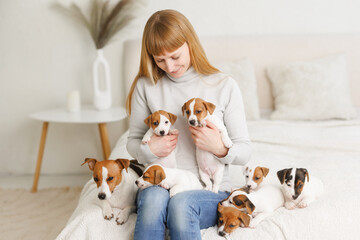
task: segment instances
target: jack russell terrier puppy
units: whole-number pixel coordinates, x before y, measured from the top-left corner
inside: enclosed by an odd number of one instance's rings
[[[227,199],[223,200],[220,204],[226,207],[234,207],[246,213],[251,215],[253,217],[249,225],[250,228],[254,228],[263,220],[269,216],[277,209],[284,205],[284,197],[280,188],[280,186],[270,185],[265,185],[256,191],[252,192],[248,194],[241,190],[236,190],[231,193]]]
[[[239,227],[248,227],[250,222],[250,216],[243,212],[239,210],[232,207],[225,207],[219,203],[218,204],[218,224],[217,222],[218,229],[218,233],[219,235],[224,237],[230,234]]]
[[[196,175],[189,171],[173,168],[167,168],[162,166],[158,164],[153,164],[155,165],[148,166],[144,171],[143,175],[134,182],[141,190],[154,185],[157,185],[169,190],[170,197],[172,197],[178,193],[185,191],[192,190],[199,190],[203,188],[202,185]]]
[[[243,171],[245,178],[245,187],[249,189],[250,192],[258,189],[262,186],[264,182],[264,178],[268,175],[269,171],[269,169],[265,167],[258,166],[254,167],[250,166],[245,166],[243,170]]]
[[[126,222],[130,214],[136,211],[135,201],[136,195],[138,189],[134,182],[138,177],[140,175],[134,171],[140,169],[129,169],[130,161],[126,159],[108,160],[98,161],[93,158],[86,158],[82,165],[87,163],[90,170],[93,171],[93,178],[99,190],[98,197],[101,201],[101,205],[104,219],[111,220],[114,216],[112,208],[120,209],[120,211],[116,218],[117,225],[120,225]]]
[[[149,129],[144,136],[142,140],[142,144],[147,144],[150,140],[154,133],[159,136],[164,136],[174,134],[178,134],[178,129],[171,130],[170,127],[176,122],[177,116],[171,113],[161,110],[159,110],[148,116],[143,122],[149,127]],[[177,168],[176,164],[175,151],[172,151],[168,156],[160,158],[153,163],[160,164],[165,167]]]
[[[234,145],[228,135],[227,129],[221,120],[216,116],[212,115],[216,107],[213,103],[207,102],[202,99],[198,98],[192,98],[185,103],[182,107],[182,111],[183,115],[186,113],[188,124],[193,127],[206,127],[206,120],[211,122],[218,128],[222,138],[225,147],[230,148]],[[218,193],[219,188],[221,183],[225,166],[224,164],[218,161],[212,153],[196,148],[196,157],[199,169],[199,174],[201,179],[205,185],[205,189]],[[211,178],[213,181],[212,183]]]
[[[308,206],[308,205],[323,193],[323,184],[321,180],[313,177],[309,181],[309,174],[306,168],[290,168],[288,169],[284,169],[277,172],[277,175],[282,186],[281,188],[283,192],[285,199],[285,207],[291,210],[297,208],[295,207],[304,208]]]

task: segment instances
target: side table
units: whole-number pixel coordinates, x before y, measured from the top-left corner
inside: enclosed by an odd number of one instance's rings
[[[127,114],[125,108],[121,107],[113,107],[107,110],[101,111],[96,110],[93,106],[83,106],[79,112],[73,113],[61,108],[38,112],[30,114],[30,118],[42,121],[43,123],[41,136],[36,167],[34,176],[33,185],[31,192],[37,192],[37,188],[38,184],[45,145],[48,128],[50,122],[55,123],[91,124],[98,124],[103,152],[104,159],[108,159],[110,152],[110,145],[108,135],[107,127],[107,123],[119,121],[126,118]]]

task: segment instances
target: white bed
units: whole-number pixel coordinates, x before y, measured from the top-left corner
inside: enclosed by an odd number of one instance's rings
[[[304,167],[308,169],[311,176],[316,176],[324,182],[325,191],[321,198],[314,202],[307,208],[290,211],[283,208],[278,209],[272,216],[259,224],[256,229],[250,229],[240,228],[227,238],[229,239],[351,239],[360,237],[360,208],[359,204],[360,168],[360,118],[359,113],[357,118],[350,120],[303,121],[271,120],[264,115],[258,120],[248,120],[249,135],[252,141],[253,151],[251,161],[271,168],[268,181],[278,181],[275,176],[277,170],[287,167]],[[273,107],[273,101],[269,81],[265,78],[264,68],[270,64],[292,61],[307,60],[335,53],[346,53],[348,62],[348,74],[350,82],[352,100],[356,108],[360,107],[360,69],[360,35],[318,35],[316,36],[263,36],[241,37],[214,37],[201,39],[210,61],[236,60],[245,57],[253,61],[255,68],[258,88],[259,104],[262,111]],[[134,213],[124,226],[117,226],[114,221],[106,221],[102,219],[97,197],[95,184],[90,180],[82,191],[78,206],[57,239],[132,239],[136,217]],[[124,56],[125,62],[125,75],[127,89],[137,69],[139,56],[139,41],[131,41],[126,43]],[[130,157],[125,149],[127,132],[121,136],[112,152],[110,159],[121,157]],[[240,167],[231,167],[231,177],[235,186],[242,186],[243,178]],[[216,234],[216,226],[202,231],[203,239],[224,239]]]

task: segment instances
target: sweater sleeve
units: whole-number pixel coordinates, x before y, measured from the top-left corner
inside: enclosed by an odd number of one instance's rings
[[[138,160],[139,163],[143,164],[147,164],[155,161],[158,157],[152,153],[150,149],[148,144],[142,144],[141,142],[143,137],[148,129],[144,121],[151,113],[151,112],[148,106],[145,91],[145,79],[141,77],[138,81],[133,93],[131,104],[131,111],[128,141],[127,142],[127,150],[131,156]]]
[[[224,119],[224,123],[227,129],[229,136],[233,143],[233,146],[229,149],[228,153],[225,157],[221,158],[216,158],[221,162],[225,164],[244,165],[249,161],[251,153],[251,144],[248,133],[245,114],[243,101],[241,92],[235,80],[231,79],[230,80],[228,85],[230,94],[229,101],[225,109],[223,117]]]

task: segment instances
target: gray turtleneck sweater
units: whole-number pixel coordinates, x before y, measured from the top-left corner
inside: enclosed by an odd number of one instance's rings
[[[186,117],[182,115],[181,109],[184,103],[192,98],[201,98],[216,105],[216,108],[213,114],[217,115],[224,123],[231,139],[234,145],[229,149],[228,153],[224,158],[216,158],[226,165],[220,190],[225,191],[230,191],[232,186],[230,182],[228,164],[245,165],[249,160],[251,151],[241,92],[235,80],[225,74],[221,73],[206,76],[198,74],[191,66],[181,78],[173,78],[169,75],[165,75],[156,85],[152,84],[148,78],[139,78],[132,97],[132,112],[130,118],[130,131],[127,144],[127,149],[130,154],[141,163],[149,164],[157,159],[157,156],[152,153],[148,145],[141,144],[141,140],[148,129],[143,120],[155,111],[162,110],[175,114],[178,118],[172,129],[179,129],[179,135],[177,145],[175,150],[177,164],[178,168],[185,169],[191,171],[199,177],[196,159],[195,148],[187,123]]]

